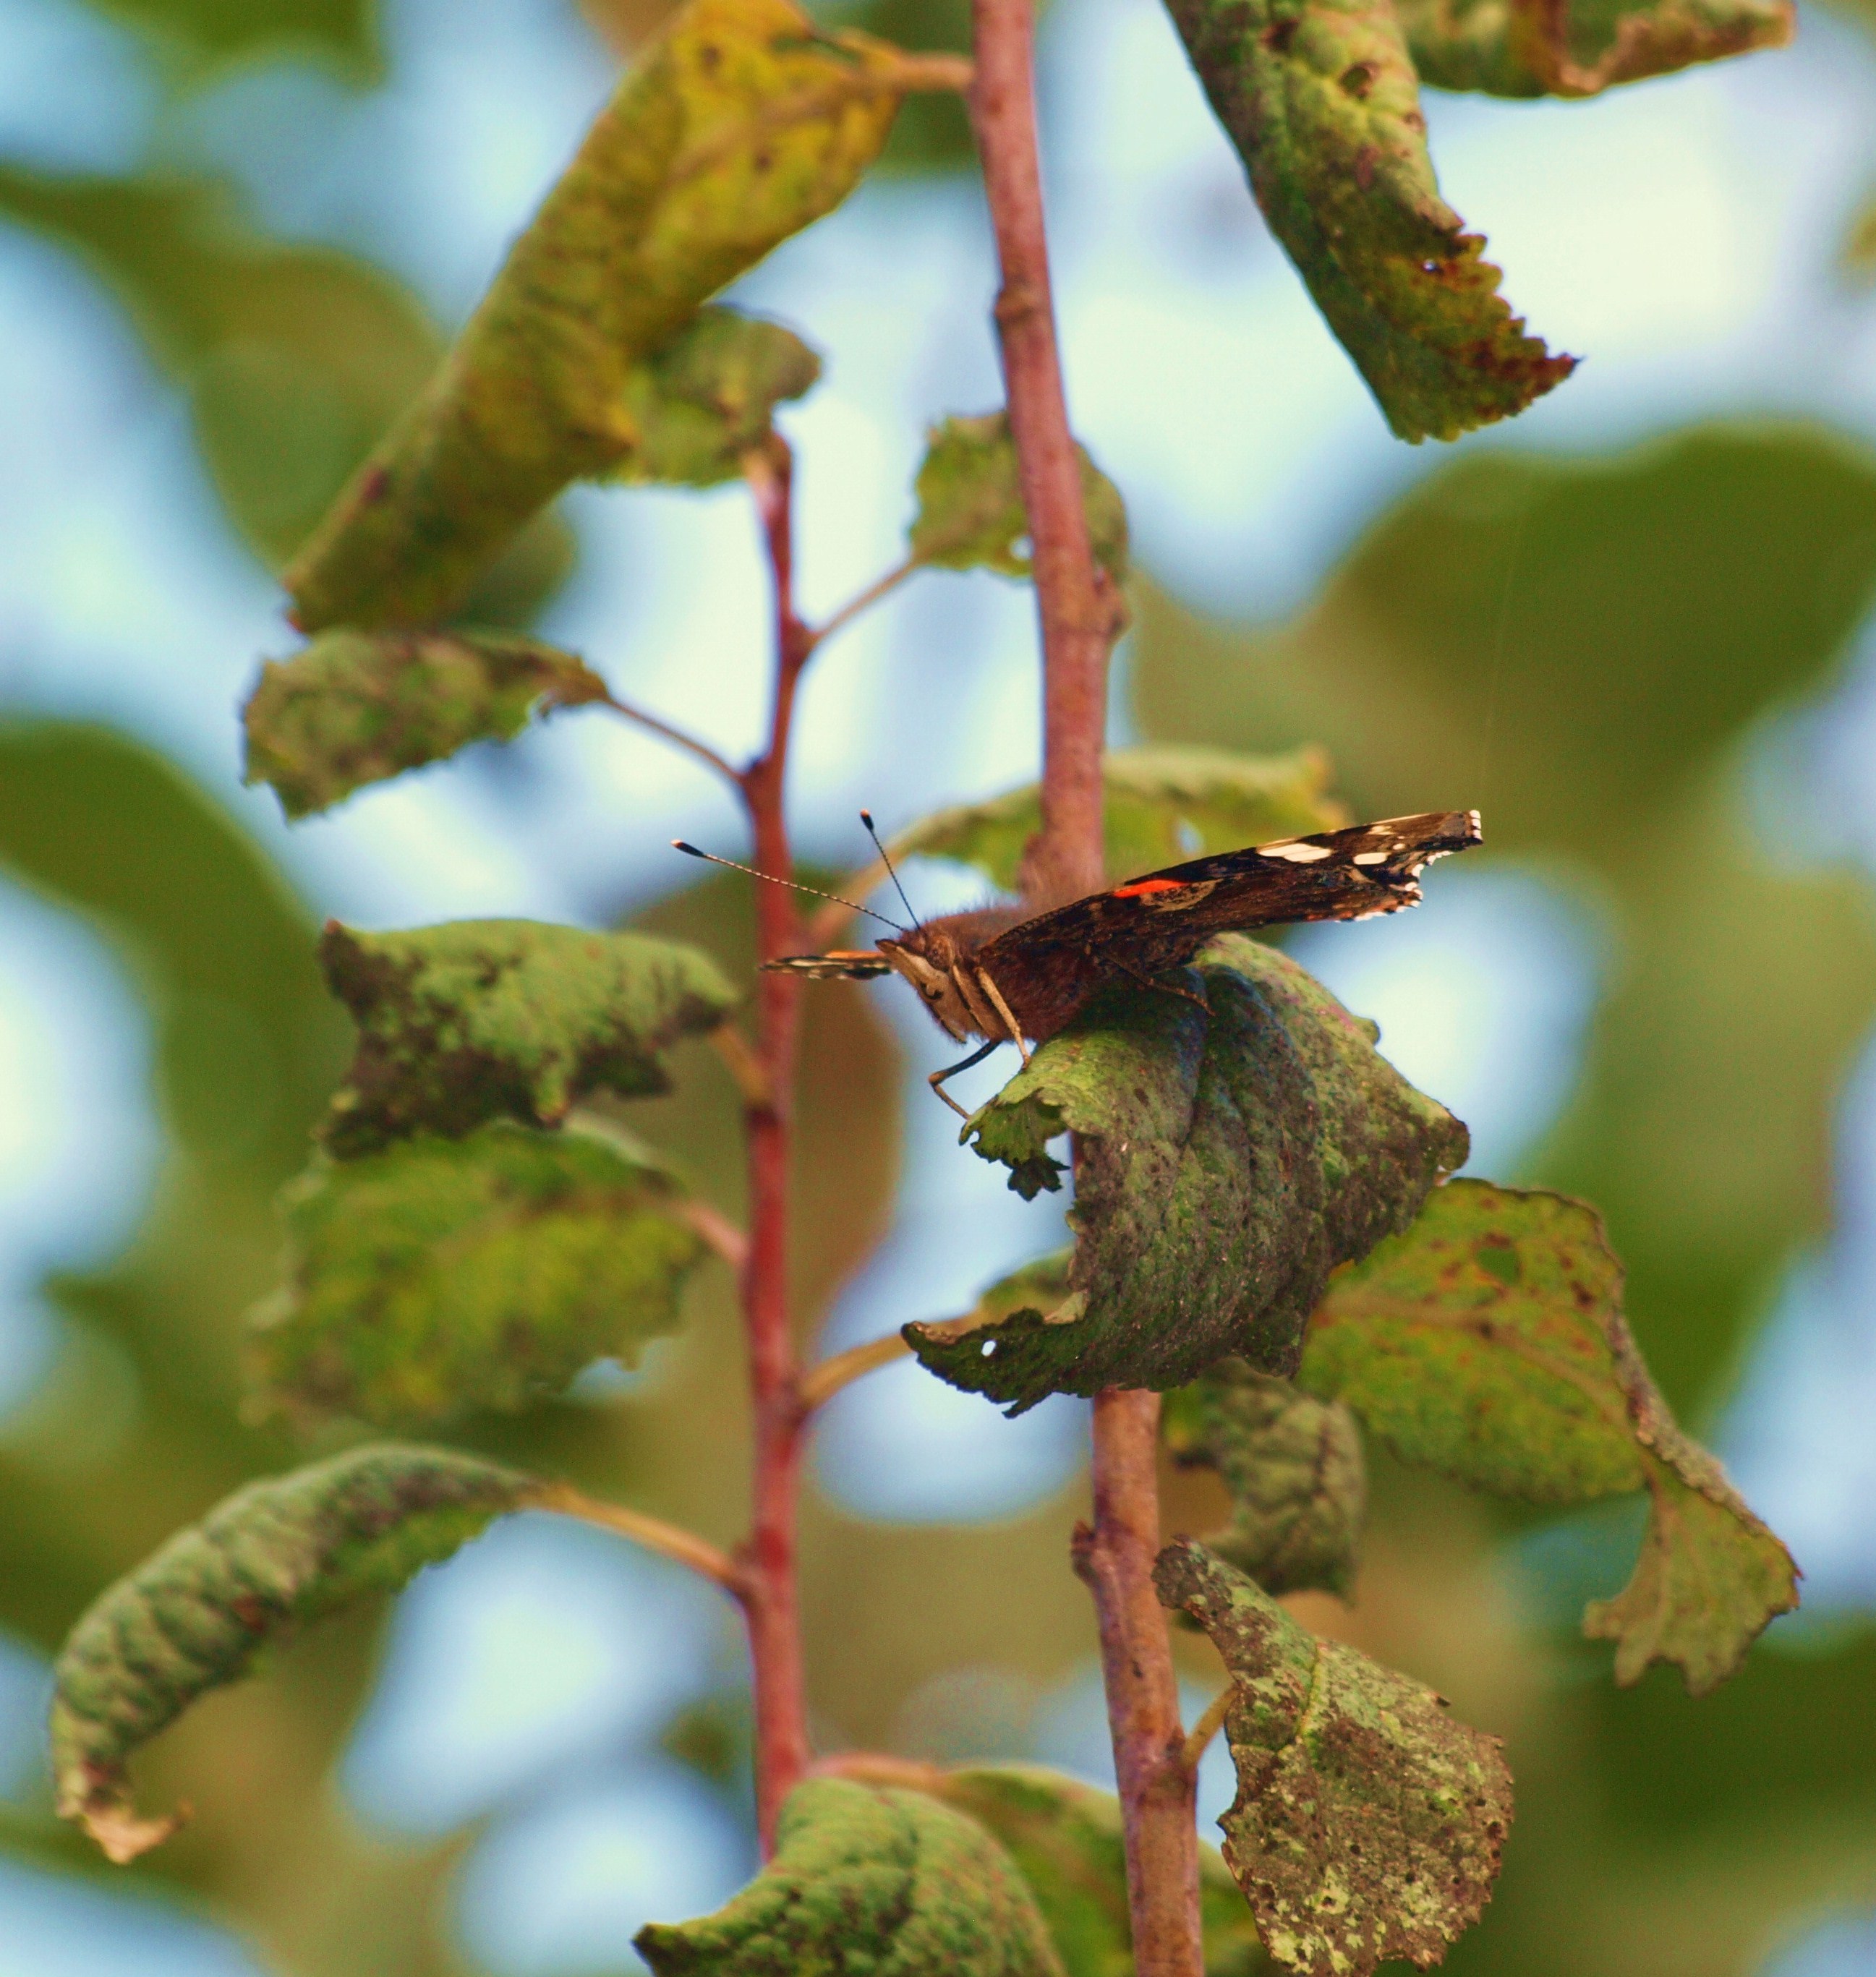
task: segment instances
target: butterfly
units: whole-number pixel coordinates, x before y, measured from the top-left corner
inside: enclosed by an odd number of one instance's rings
[[[1026,1065],[1030,1045],[1058,1035],[1101,989],[1122,980],[1191,995],[1158,979],[1187,963],[1217,934],[1297,922],[1366,919],[1419,903],[1419,875],[1431,862],[1481,841],[1478,811],[1420,813],[1217,853],[1144,874],[1114,888],[1040,911],[1032,904],[993,906],[914,922],[870,949],[786,957],[765,962],[764,968],[817,979],[864,979],[895,973],[911,983],[940,1025],[957,1041],[984,1038],[983,1048],[929,1078],[933,1091],[962,1116],[969,1117],[942,1086],[1006,1042],[1016,1044]],[[676,848],[715,863],[729,863],[679,841]]]

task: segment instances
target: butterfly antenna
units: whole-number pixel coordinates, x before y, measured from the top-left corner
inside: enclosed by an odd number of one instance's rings
[[[703,850],[683,840],[672,840],[672,847],[689,856],[726,867],[767,882],[783,885],[795,890],[837,903],[880,922],[903,933],[911,931],[864,906],[839,896],[789,880],[784,880]]]
[[[860,821],[875,847],[892,883],[913,925],[918,925],[919,917],[906,893],[885,847],[877,832],[870,811],[863,808],[860,812]]]

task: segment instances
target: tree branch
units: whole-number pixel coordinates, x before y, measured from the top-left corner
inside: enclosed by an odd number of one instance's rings
[[[798,1036],[799,979],[784,972],[758,975],[755,1067],[761,1074],[745,1085],[751,1227],[741,1284],[754,1419],[753,1520],[743,1561],[751,1588],[746,1602],[753,1672],[758,1825],[765,1853],[772,1850],[776,1817],[809,1762],[796,1563],[802,1414],[788,1299],[790,1130]],[[793,874],[784,807],[787,761],[796,688],[813,645],[792,603],[792,457],[778,435],[745,459],[772,576],[775,675],[768,744],[739,781],[754,836],[753,865],[760,873],[785,880]],[[759,958],[767,961],[800,949],[801,936],[795,896],[785,885],[758,883],[754,892]]]
[[[1052,312],[1035,118],[1032,0],[973,0],[976,71],[970,101],[1002,272],[996,316],[1020,482],[1030,526],[1044,662],[1042,830],[1026,853],[1021,879],[1025,895],[1044,899],[1096,891],[1105,881],[1101,766],[1108,656],[1120,625],[1118,597],[1093,560],[1065,398]],[[1097,1397],[1094,1411],[1094,1524],[1078,1534],[1075,1562],[1094,1593],[1124,1821],[1135,1965],[1141,1977],[1202,1977],[1193,1774],[1181,1761],[1184,1738],[1165,1621],[1151,1580],[1159,1541],[1156,1464],[1159,1401],[1152,1393],[1109,1391]]]

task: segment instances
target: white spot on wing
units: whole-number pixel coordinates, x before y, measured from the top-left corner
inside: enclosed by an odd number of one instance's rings
[[[1387,850],[1373,850],[1355,853],[1352,862],[1357,866],[1365,866],[1386,863],[1390,854]]]
[[[1260,856],[1300,863],[1311,863],[1333,856],[1331,847],[1293,841],[1258,847]]]

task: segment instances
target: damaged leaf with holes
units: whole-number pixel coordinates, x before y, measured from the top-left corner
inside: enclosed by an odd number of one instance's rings
[[[423,622],[447,609],[515,530],[572,480],[631,474],[633,454],[649,437],[651,453],[695,473],[698,432],[682,404],[652,408],[662,378],[690,387],[708,352],[668,355],[649,378],[637,368],[667,348],[715,292],[845,198],[883,146],[907,81],[907,58],[864,35],[823,33],[789,0],[689,0],[646,47],[529,226],[433,383],[365,462],[285,577],[302,629]],[[782,396],[800,373],[799,358],[769,346],[740,386],[745,421],[771,387]],[[751,355],[719,322],[701,332],[718,359]]]
[[[1224,1857],[1250,1906],[1264,1946],[1279,1962],[1306,1977],[1362,1977],[1392,1959],[1431,1965],[1480,1915],[1492,1889],[1511,1814],[1511,1780],[1497,1740],[1455,1721],[1435,1693],[1343,1644],[1317,1639],[1250,1581],[1196,1543],[1180,1538],[1161,1552],[1154,1574],[1161,1602],[1196,1619],[1224,1660],[1230,1688],[1224,1725],[1238,1778],[1237,1797],[1222,1819]]]
[[[1692,65],[1788,43],[1795,29],[1795,10],[1787,0],[1403,0],[1398,11],[1414,64],[1422,81],[1443,89],[1475,91],[1508,97],[1587,97],[1614,86],[1676,71]]]
[[[1273,1594],[1319,1589],[1346,1596],[1350,1587],[1366,1501],[1366,1464],[1359,1426],[1346,1406],[1303,1392],[1288,1381],[1254,1371],[1240,1361],[1227,1359],[1168,1398],[1164,1417],[1165,1440],[1175,1462],[1213,1467],[1230,1494],[1233,1514],[1228,1526],[1204,1538],[1208,1548]]]
[[[126,1767],[129,1757],[205,1694],[248,1674],[259,1656],[302,1626],[378,1590],[396,1590],[424,1566],[448,1557],[495,1518],[523,1506],[540,1487],[525,1475],[481,1460],[434,1449],[377,1444],[242,1489],[168,1541],[141,1566],[105,1590],[74,1626],[56,1662],[50,1738],[59,1814],[79,1820],[113,1860],[128,1861],[169,1837],[182,1816],[148,1819],[137,1815]]]
[[[457,1140],[418,1138],[353,1160],[317,1163],[282,1196],[286,1239],[281,1287],[249,1315],[246,1368],[252,1413],[309,1426],[334,1417],[385,1424],[431,1422],[475,1408],[510,1411],[561,1391],[576,1373],[601,1356],[635,1365],[647,1343],[677,1328],[685,1282],[705,1252],[676,1182],[648,1155],[582,1133],[537,1134],[501,1123]]]
[[[365,632],[344,629],[325,633],[287,661],[267,662],[242,713],[246,742],[245,782],[271,785],[289,820],[321,812],[365,787],[451,756],[475,741],[513,739],[539,714],[606,700],[606,685],[575,656],[528,638],[489,632]]]
[[[1062,1964],[1024,1878],[989,1831],[973,1818],[920,1791],[825,1777],[798,1785],[781,1810],[774,1856],[756,1880],[715,1914],[682,1923],[646,1925],[632,1942],[657,1977],[771,1977],[862,1970],[878,1977],[1065,1977]]]
[[[1184,1385],[1224,1357],[1238,1355],[1260,1371],[1293,1372],[1306,1322],[1332,1269],[1410,1223],[1437,1179],[1464,1163],[1464,1126],[1406,1083],[1374,1049],[1372,1033],[1293,961],[1243,936],[1226,935],[1181,977],[1190,995],[1158,988],[1108,991],[1049,1042],[964,1130],[979,1154],[1011,1169],[1011,1187],[1027,1196],[1059,1183],[1050,1143],[1071,1130],[1079,1136],[1073,1253],[1062,1298],[1035,1296],[992,1322],[906,1326],[903,1335],[923,1364],[953,1385],[1025,1410],[1056,1391],[1090,1395],[1108,1386],[1165,1388]]]
[[[1484,243],[1440,197],[1428,150],[1415,70],[1390,0],[1168,0],[1169,8],[1214,111],[1243,160],[1260,209],[1399,438],[1446,440],[1518,412],[1568,376],[1575,360],[1551,354],[1498,294],[1499,271],[1483,259]]]
[[[740,998],[715,962],[697,947],[633,932],[604,933],[526,920],[462,921],[405,932],[368,934],[329,922],[319,949],[327,982],[358,1025],[358,1048],[322,1132],[325,1146],[340,1158],[352,1158],[421,1131],[456,1137],[499,1117],[540,1127],[560,1124],[577,1100],[599,1091],[627,1098],[662,1094],[671,1088],[663,1055],[677,1040],[715,1028]]]
[[[971,1766],[933,1773],[928,1790],[981,1823],[1002,1845],[1030,1887],[1068,1977],[1135,1977],[1121,1808],[1116,1795],[1039,1765]],[[1215,1847],[1200,1843],[1200,1903],[1206,1977],[1253,1977],[1266,1967],[1254,1925],[1241,1895]]]
[[[963,570],[982,567],[1019,579],[1032,576],[1029,520],[1019,484],[1016,454],[1006,412],[973,418],[952,417],[932,428],[914,485],[918,510],[909,533],[911,559],[921,566]],[[1115,583],[1124,581],[1128,567],[1128,538],[1125,504],[1118,489],[1078,444],[1083,500],[1095,557]]]
[[[1326,794],[1332,772],[1326,756],[1313,748],[1279,756],[1253,757],[1196,746],[1151,746],[1109,751],[1103,758],[1105,867],[1116,882],[1184,860],[1341,827],[1349,821],[1345,808]],[[888,847],[895,861],[923,854],[970,864],[1001,889],[1016,891],[1023,851],[1041,827],[1039,785],[1031,784],[997,797],[938,812],[898,834]]]
[[[1585,1632],[1616,1642],[1616,1679],[1630,1684],[1656,1659],[1678,1665],[1691,1693],[1706,1693],[1734,1672],[1770,1619],[1797,1606],[1796,1571],[1785,1546],[1743,1503],[1714,1458],[1679,1429],[1639,1355],[1622,1312],[1623,1271],[1594,1210],[1564,1196],[1458,1180],[1435,1194],[1415,1225],[1334,1279],[1311,1327],[1299,1381],[1312,1392],[1343,1400],[1395,1454],[1499,1495],[1559,1506],[1646,1490],[1651,1510],[1640,1556],[1627,1587],[1585,1612]]]

